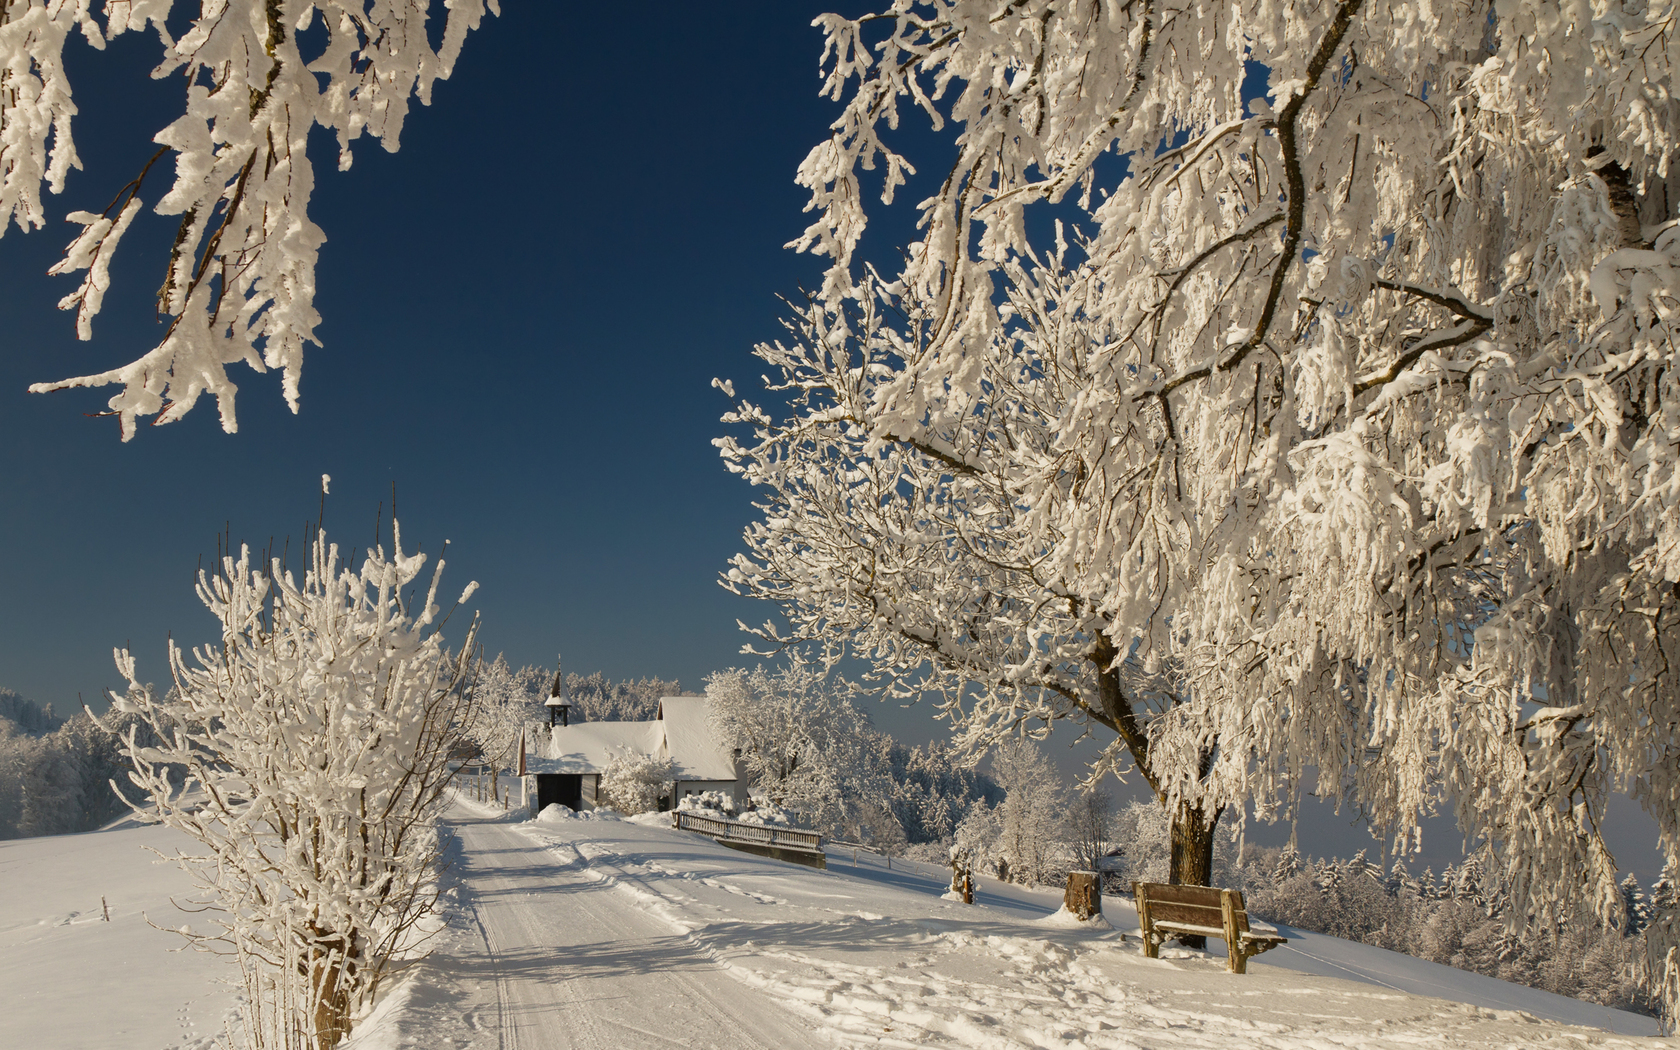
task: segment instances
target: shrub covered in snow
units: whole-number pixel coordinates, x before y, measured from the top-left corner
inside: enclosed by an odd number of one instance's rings
[[[179,829],[199,844],[200,853],[180,859],[201,885],[203,909],[220,931],[180,929],[194,946],[231,951],[244,973],[246,1038],[254,1047],[329,1049],[344,1038],[397,960],[416,948],[436,899],[434,822],[450,779],[447,757],[472,712],[465,688],[476,620],[454,656],[443,648],[438,600],[440,560],[418,610],[402,595],[426,561],[423,555],[404,556],[394,523],[395,552],[371,551],[357,571],[339,563],[339,550],[317,531],[301,585],[278,563],[253,569],[248,548],[223,560],[220,575],[199,574],[198,596],[222,623],[221,644],[194,649],[191,661],[171,642],[169,653],[174,688],[162,699],[137,681],[133,656],[119,650],[116,661],[131,688],[113,704],[155,734],[149,740],[131,726],[125,741],[140,799],[130,803],[139,815]]]
[[[674,767],[670,759],[635,753],[621,755],[613,759],[602,775],[601,784],[605,804],[625,815],[634,815],[658,809],[660,798],[669,797],[674,781]]]
[[[728,795],[718,791],[707,791],[698,793],[686,794],[679,800],[677,806],[678,810],[721,819],[735,819],[735,807],[733,799]]]
[[[1242,867],[1229,871],[1230,884],[1244,886],[1248,911],[1270,921],[1352,940],[1489,976],[1616,1008],[1653,1014],[1660,1003],[1654,987],[1640,983],[1637,964],[1645,946],[1638,913],[1631,914],[1618,926],[1587,921],[1524,931],[1512,922],[1511,901],[1482,859],[1474,856],[1436,876],[1432,870],[1414,877],[1401,862],[1386,872],[1362,852],[1351,859],[1303,859],[1290,850],[1252,850]],[[1635,880],[1629,899],[1642,899]]]

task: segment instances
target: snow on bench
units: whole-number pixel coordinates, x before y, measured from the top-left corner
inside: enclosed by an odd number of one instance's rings
[[[1224,940],[1227,946],[1228,970],[1233,973],[1246,973],[1247,959],[1288,941],[1273,929],[1251,931],[1241,892],[1229,889],[1134,882],[1133,889],[1145,956],[1158,959],[1160,944],[1168,937],[1188,934],[1217,937]]]

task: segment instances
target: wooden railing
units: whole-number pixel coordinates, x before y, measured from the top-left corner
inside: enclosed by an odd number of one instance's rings
[[[728,841],[800,849],[816,852],[822,852],[821,835],[811,831],[720,819],[678,810],[673,812],[673,828],[698,832]]]

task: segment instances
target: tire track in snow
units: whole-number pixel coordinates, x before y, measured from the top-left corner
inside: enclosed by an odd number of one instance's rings
[[[484,937],[488,967],[496,979],[502,1050],[628,1050],[639,1047],[739,1047],[743,1050],[794,1050],[816,1042],[811,1033],[780,1005],[736,980],[678,919],[683,904],[653,890],[635,876],[594,860],[569,844],[540,846],[505,823],[465,819],[455,824],[463,848],[461,881]],[[627,893],[642,907],[625,907]]]

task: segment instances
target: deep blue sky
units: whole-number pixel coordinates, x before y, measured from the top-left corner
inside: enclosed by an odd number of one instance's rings
[[[550,5],[511,0],[469,40],[453,77],[409,117],[397,155],[361,140],[351,172],[337,173],[333,143],[321,136],[312,214],[327,236],[318,271],[321,346],[307,352],[299,416],[285,411],[277,377],[237,369],[239,434],[223,435],[208,399],[185,420],[120,443],[114,419],[91,419],[115,389],[31,396],[27,384],[102,370],[135,358],[160,337],[151,302],[175,222],[147,215],[126,236],[92,343],[76,342],[71,317],[53,308],[74,280],[44,276],[73,232],[63,213],[102,207],[152,153],[151,136],[180,112],[181,83],[146,79],[157,44],[134,33],[99,55],[76,39],[67,58],[81,112],[75,132],[85,167],[49,205],[48,229],[0,238],[0,540],[0,683],[63,712],[117,684],[111,648],[132,643],[144,679],[164,682],[166,636],[193,644],[216,639],[216,623],[193,596],[193,573],[224,531],[255,546],[299,540],[319,508],[319,475],[334,477],[325,522],[334,539],[359,546],[373,541],[376,510],[396,483],[405,539],[433,553],[449,538],[448,594],[476,578],[488,652],[618,678],[657,675],[696,689],[710,671],[744,662],[736,618],[758,623],[771,611],[721,590],[715,581],[752,514],[750,489],[725,471],[711,443],[728,402],[709,383],[717,375],[756,388],[752,344],[779,334],[777,296],[816,283],[821,262],[783,249],[807,224],[793,171],[839,109],[817,95],[821,35],[808,23],[821,10],[858,4],[776,2],[725,22],[700,5],[664,4],[632,19],[620,5]],[[891,209],[872,208],[875,256],[908,239],[915,204],[943,173],[935,152]],[[1348,822],[1323,812],[1306,823],[1303,848],[1347,854],[1370,842]],[[928,710],[879,709],[875,722],[913,743],[940,733]],[[1456,853],[1457,838],[1443,825],[1429,853]],[[1063,731],[1053,747],[1065,769],[1078,761]]]
[[[615,6],[513,3],[470,39],[454,76],[409,117],[397,155],[361,140],[351,172],[336,172],[332,144],[322,136],[312,213],[327,235],[318,272],[321,346],[306,355],[300,415],[285,411],[276,377],[238,368],[240,433],[223,435],[208,398],[185,420],[120,443],[114,419],[87,419],[115,390],[30,396],[27,383],[106,369],[149,348],[160,333],[149,308],[174,223],[157,217],[130,232],[117,259],[112,295],[89,344],[75,341],[70,317],[53,309],[73,281],[43,276],[69,237],[64,211],[101,207],[149,154],[148,139],[180,103],[180,83],[145,80],[156,41],[124,36],[105,56],[71,43],[84,171],[73,175],[47,230],[0,239],[0,382],[6,558],[1,566],[0,682],[61,709],[116,682],[109,650],[131,639],[147,676],[163,679],[165,635],[203,641],[216,629],[190,589],[194,568],[226,527],[236,540],[298,539],[317,512],[319,475],[334,476],[325,520],[330,536],[365,545],[395,481],[406,539],[431,551],[451,539],[448,591],[476,578],[489,652],[618,677],[658,675],[698,688],[705,673],[740,661],[736,618],[764,616],[714,583],[751,513],[749,488],[725,472],[711,443],[727,404],[709,380],[756,376],[749,346],[778,332],[776,296],[812,282],[818,264],[781,248],[805,223],[792,173],[837,107],[817,99],[815,5],[777,4],[727,26],[687,5],[661,5],[655,18],[629,20]]]

